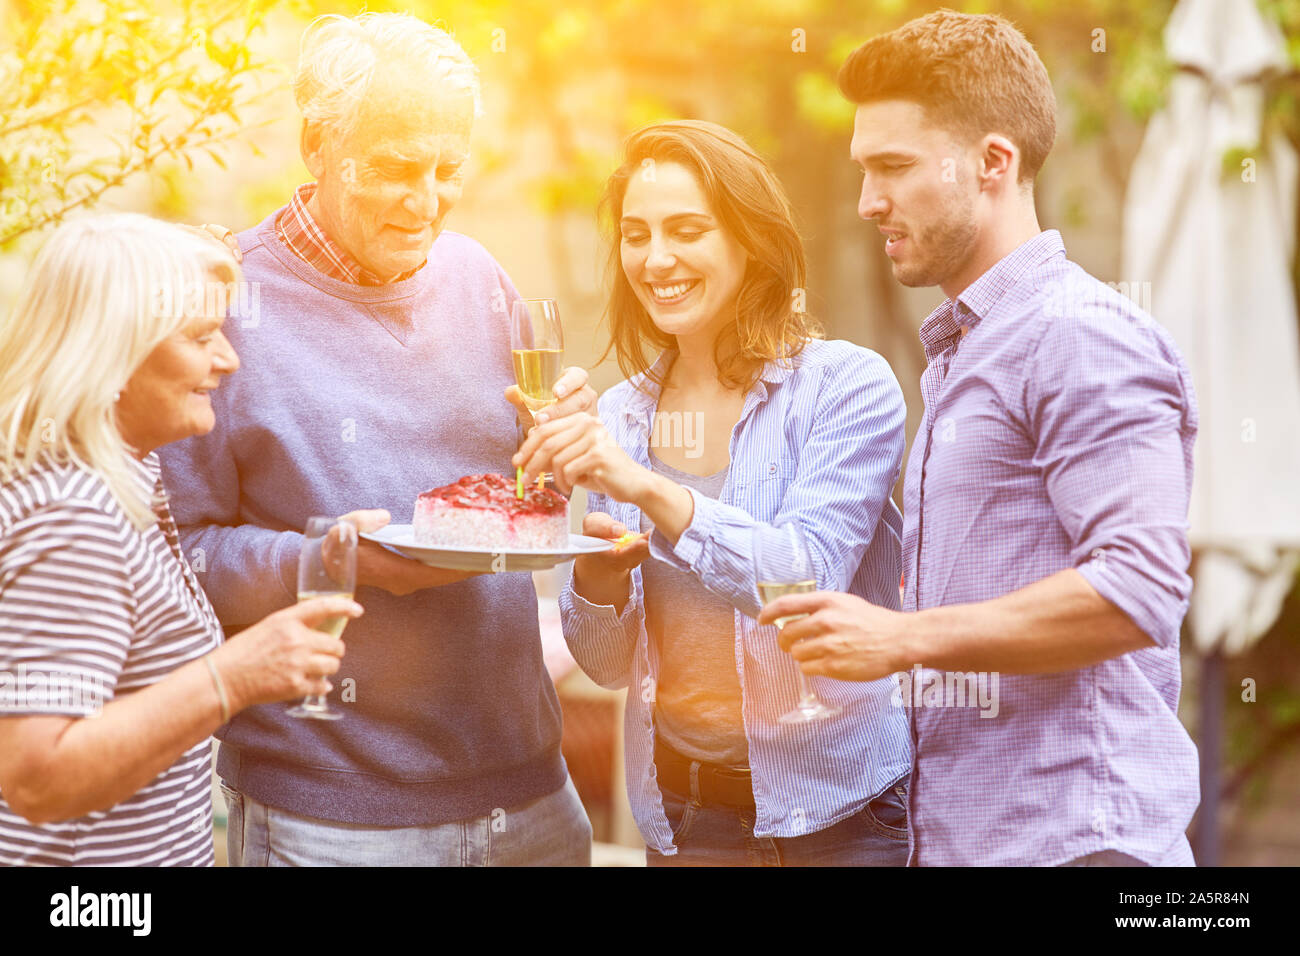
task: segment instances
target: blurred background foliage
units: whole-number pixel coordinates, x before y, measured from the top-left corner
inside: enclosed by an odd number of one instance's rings
[[[264,5],[226,0],[197,0],[176,5],[143,3],[138,0],[15,0],[7,5],[0,56],[0,247],[75,210],[92,206],[106,193],[137,175],[184,163],[191,171],[197,154],[224,163],[215,146],[249,130],[240,116],[258,97],[248,79],[270,67],[249,45],[250,36],[261,26]],[[182,188],[174,173],[165,173],[159,185],[161,208],[180,216],[186,212]]]
[[[549,153],[528,184],[536,211],[557,219],[550,250],[565,268],[563,215],[589,217],[622,135],[648,121],[700,115],[735,127],[771,159],[803,213],[813,262],[826,258],[818,243],[836,233],[818,218],[833,202],[853,114],[834,86],[836,67],[862,39],[934,7],[911,0],[752,0],[742,11],[720,0],[527,0],[378,0],[366,9],[411,12],[449,28],[481,66],[486,83],[507,88],[508,129],[539,131]],[[223,165],[222,143],[257,152],[248,107],[269,90],[288,82],[285,67],[249,42],[271,8],[301,22],[319,13],[357,13],[358,4],[296,0],[0,0],[5,25],[0,50],[0,246],[96,200],[137,173],[162,171],[178,187],[158,197],[159,214],[183,216],[186,211],[179,170],[204,154]],[[1162,30],[1174,1],[1079,0],[1064,5],[1052,0],[952,3],[964,12],[999,12],[1015,21],[1035,44],[1053,75],[1063,111],[1062,140],[1096,148],[1099,169],[1111,191],[1121,196],[1144,121],[1160,106],[1171,69],[1163,51]],[[1273,84],[1268,121],[1300,145],[1300,86],[1295,73]],[[1300,68],[1300,0],[1260,0],[1261,9],[1284,29],[1293,63]],[[1087,225],[1095,182],[1068,188],[1059,212],[1068,224]],[[518,159],[505,142],[480,145],[479,170],[487,174]],[[279,205],[280,190],[271,190],[256,217]]]
[[[572,349],[571,361],[590,365],[603,346],[593,318],[602,312],[601,253],[592,225],[597,198],[627,132],[654,120],[685,117],[713,120],[738,130],[772,161],[799,212],[810,261],[809,307],[829,333],[872,347],[889,359],[906,391],[912,435],[922,407],[916,385],[923,364],[915,326],[935,300],[899,287],[853,207],[858,181],[846,151],[853,112],[834,87],[836,68],[863,39],[940,6],[915,0],[573,0],[375,0],[366,10],[411,12],[451,30],[479,65],[490,112],[475,142],[473,178],[453,226],[478,236],[512,273],[564,300],[567,315],[590,316],[591,342]],[[172,219],[212,218],[242,228],[278,208],[307,173],[296,156],[297,128],[287,90],[300,31],[314,15],[358,13],[361,5],[307,0],[0,0],[0,260],[26,260],[44,228],[66,214],[113,202]],[[949,0],[961,12],[1001,12],[1035,43],[1053,78],[1061,110],[1057,145],[1039,179],[1040,220],[1065,232],[1072,256],[1102,279],[1120,279],[1118,211],[1146,121],[1161,105],[1171,72],[1161,36],[1175,0],[1000,0]],[[1225,711],[1229,743],[1226,792],[1237,801],[1239,825],[1285,773],[1295,776],[1300,727],[1300,593],[1295,590],[1275,626],[1253,649],[1230,662]],[[1285,32],[1293,71],[1270,84],[1267,128],[1300,142],[1300,0],[1259,0],[1259,8]],[[212,183],[237,180],[237,204],[214,205]],[[1237,673],[1261,681],[1257,703],[1243,706]],[[601,388],[618,376],[609,368],[592,373]],[[1244,144],[1223,158],[1235,170],[1237,155],[1259,144]],[[1194,668],[1188,668],[1187,700],[1197,694]]]
[[[448,27],[489,74],[509,85],[512,125],[545,127],[554,146],[553,161],[533,185],[540,212],[589,212],[611,161],[608,148],[590,141],[603,131],[615,139],[647,121],[702,113],[741,130],[780,167],[792,166],[807,180],[809,156],[840,156],[853,112],[834,87],[835,68],[863,38],[933,8],[933,4],[893,0],[753,0],[742,12],[718,0],[463,0],[458,3],[378,0],[365,8],[411,12]],[[238,134],[241,148],[258,148],[240,114],[268,83],[286,82],[284,67],[256,53],[248,41],[273,6],[304,21],[319,13],[356,13],[358,4],[272,0],[0,0],[5,29],[0,41],[0,186],[7,202],[0,210],[0,243],[44,224],[167,159],[191,163],[198,153],[221,157],[212,147]],[[1054,0],[952,3],[962,12],[1001,12],[1025,30],[1052,72],[1076,142],[1104,142],[1105,174],[1122,187],[1131,157],[1130,124],[1143,122],[1160,106],[1170,71],[1160,36],[1174,1],[1078,0],[1065,6]],[[1293,75],[1274,84],[1269,120],[1300,143],[1297,80]],[[1293,63],[1300,67],[1300,0],[1260,0],[1260,8],[1285,30]]]

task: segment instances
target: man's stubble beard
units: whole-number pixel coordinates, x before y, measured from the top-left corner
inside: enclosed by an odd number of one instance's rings
[[[923,260],[894,267],[895,277],[903,286],[916,288],[938,286],[955,273],[969,260],[979,232],[972,214],[973,203],[968,200],[955,203],[949,209],[943,220],[920,231],[915,238],[916,251],[925,250]]]

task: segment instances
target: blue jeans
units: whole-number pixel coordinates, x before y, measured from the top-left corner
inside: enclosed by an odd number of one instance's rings
[[[679,852],[674,856],[666,856],[647,848],[647,866],[905,866],[908,856],[907,797],[910,774],[897,781],[857,813],[825,829],[799,837],[781,838],[753,836],[755,810],[701,805],[698,798],[662,790],[664,806]]]
[[[563,788],[523,806],[493,811],[489,816],[447,824],[407,827],[378,827],[315,819],[267,806],[220,783],[228,808],[227,846],[229,866],[590,866],[592,828],[571,779]]]

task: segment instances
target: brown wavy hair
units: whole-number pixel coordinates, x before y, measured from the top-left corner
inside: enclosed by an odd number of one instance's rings
[[[622,372],[629,378],[649,370],[653,361],[646,356],[646,345],[662,350],[675,346],[675,337],[657,328],[640,302],[622,269],[620,222],[625,191],[632,176],[650,162],[676,162],[694,172],[717,218],[750,256],[737,298],[737,320],[717,338],[714,354],[722,384],[747,390],[756,382],[766,362],[796,356],[810,338],[821,338],[821,331],[806,312],[794,310],[806,297],[806,258],[785,190],[766,161],[735,132],[705,121],[682,120],[649,125],[634,132],[624,143],[624,161],[608,180],[599,208],[611,242],[608,268],[612,291],[606,311],[612,338],[600,361],[615,352]],[[656,387],[664,384],[652,374]]]

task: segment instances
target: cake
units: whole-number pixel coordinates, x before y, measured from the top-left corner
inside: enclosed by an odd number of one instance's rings
[[[569,542],[568,500],[554,490],[528,485],[522,500],[516,496],[516,482],[498,473],[465,476],[454,483],[423,492],[416,501],[413,521],[415,542],[422,546],[469,548],[486,551],[504,549],[565,550]]]

